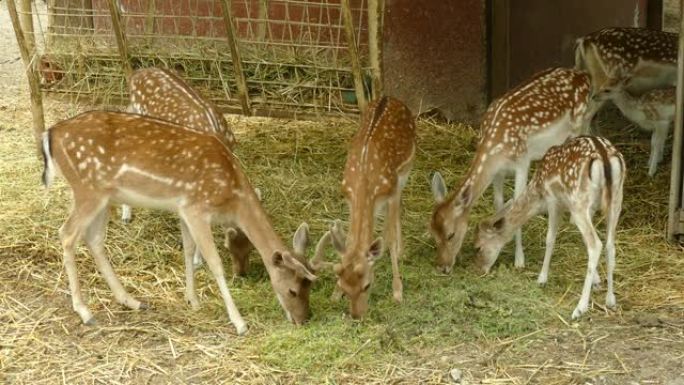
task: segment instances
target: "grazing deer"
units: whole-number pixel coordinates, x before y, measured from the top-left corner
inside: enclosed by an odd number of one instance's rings
[[[130,101],[127,112],[145,115],[175,123],[196,131],[216,134],[232,151],[236,144],[236,140],[223,115],[217,110],[213,104],[204,98],[181,78],[172,71],[153,67],[136,70],[129,79]],[[242,260],[246,264],[250,252],[253,248],[244,235],[237,229],[228,228],[225,235],[225,245],[230,251],[234,262],[234,266],[243,267]],[[122,220],[126,223],[130,222],[132,215],[129,205],[122,205]],[[194,266],[199,266],[203,262],[199,250],[193,257]],[[245,274],[246,265],[244,269],[236,274]]]
[[[575,51],[575,64],[577,69],[588,71],[592,81],[592,92],[597,93],[608,83],[625,80],[624,86],[631,92],[639,95],[649,90],[676,85],[677,75],[678,39],[677,34],[640,28],[626,28],[614,27],[606,28],[577,39]],[[602,103],[598,103],[592,106],[592,115],[601,108]]]
[[[662,161],[665,143],[671,126],[674,122],[676,98],[676,89],[672,87],[650,90],[639,96],[633,96],[623,85],[624,81],[614,84],[610,83],[594,96],[594,100],[601,102],[608,100],[612,100],[626,118],[633,122],[643,129],[652,132],[650,157],[648,163],[648,176],[653,176],[657,169],[658,164]]]
[[[549,266],[558,227],[558,219],[563,209],[569,211],[573,221],[581,232],[588,251],[588,268],[580,300],[572,315],[573,320],[579,317],[588,310],[592,284],[597,285],[600,281],[597,269],[602,246],[592,221],[592,216],[598,207],[606,216],[607,233],[606,238],[607,286],[606,305],[613,308],[616,303],[613,287],[613,273],[615,265],[615,233],[621,209],[626,168],[622,155],[606,138],[585,136],[570,139],[562,145],[552,147],[543,158],[525,192],[491,218],[481,223],[476,241],[479,252],[477,263],[484,273],[488,273],[503,247],[511,238],[514,232],[530,219],[545,209],[548,213],[548,228],[543,266],[538,278],[540,285],[547,282]]]
[[[331,236],[333,245],[341,257],[341,261],[332,267],[338,278],[336,292],[345,294],[350,299],[350,313],[353,318],[361,318],[367,310],[370,288],[374,278],[373,265],[383,253],[383,238],[373,239],[375,214],[386,208],[385,237],[390,249],[393,279],[393,297],[400,302],[403,296],[402,284],[399,268],[399,259],[402,252],[400,213],[400,197],[411,168],[416,148],[415,121],[409,109],[399,100],[385,96],[370,103],[362,118],[361,128],[353,138],[348,154],[341,188],[350,208],[350,230],[347,238],[338,226],[334,226]]]
[[[531,79],[493,102],[486,111],[481,127],[482,132],[475,156],[461,184],[447,197],[444,180],[438,172],[433,175],[432,188],[436,203],[429,225],[437,246],[437,264],[439,269],[446,273],[451,271],[466,234],[470,210],[489,185],[493,183],[495,208],[503,207],[503,180],[505,173],[515,172],[515,198],[524,190],[531,161],[540,159],[547,149],[581,133],[587,127],[585,118],[589,99],[590,83],[587,73],[565,68],[555,68],[538,73]],[[524,257],[520,230],[516,235],[515,267],[524,267]]]
[[[214,135],[206,135],[169,122],[138,115],[114,112],[88,112],[56,124],[45,133],[43,141],[43,153],[45,161],[44,184],[49,185],[57,168],[71,188],[74,202],[70,215],[60,230],[65,265],[74,309],[86,325],[94,321],[91,313],[81,296],[74,257],[76,244],[83,237],[95,260],[97,266],[118,302],[132,309],[139,309],[145,306],[127,292],[112,269],[103,245],[106,229],[108,205],[114,202],[175,211],[180,215],[185,252],[186,298],[195,309],[199,305],[194,288],[191,250],[197,245],[218,285],[230,319],[240,335],[248,329],[233,301],[225,281],[223,267],[212,237],[211,222],[226,223],[240,228],[255,246],[261,256],[278,299],[288,318],[298,325],[309,317],[309,289],[316,276],[309,263],[298,254],[288,251],[276,233],[254,190],[228,147]]]

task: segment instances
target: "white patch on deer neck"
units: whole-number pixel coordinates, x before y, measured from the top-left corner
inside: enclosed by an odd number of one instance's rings
[[[563,116],[558,119],[539,132],[532,135],[528,138],[528,151],[527,156],[530,160],[541,159],[548,149],[552,146],[562,144],[571,134],[571,130],[567,129],[569,125],[572,124],[571,120],[570,113],[566,112]]]

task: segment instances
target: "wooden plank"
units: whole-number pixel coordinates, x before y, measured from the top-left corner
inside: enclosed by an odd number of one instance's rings
[[[510,84],[510,6],[509,0],[503,0],[499,1],[493,1],[490,15],[491,25],[491,30],[490,43],[491,47],[489,71],[490,73],[490,79],[488,100],[490,101],[508,91]]]
[[[670,241],[676,241],[681,234],[679,226],[680,218],[680,212],[682,208],[682,147],[684,120],[684,113],[683,109],[684,97],[684,16],[680,20],[679,40],[678,65],[677,71],[678,77],[676,92],[676,109],[673,142],[671,172],[669,203],[667,236]],[[684,0],[680,0],[680,12],[684,10]]]
[[[128,79],[132,73],[132,67],[130,61],[130,57],[128,53],[127,39],[121,25],[121,18],[119,5],[117,0],[108,0],[108,2],[112,24],[116,39],[119,53],[124,71],[125,78]]]
[[[251,116],[252,113],[248,96],[247,86],[244,72],[242,67],[241,56],[237,42],[232,12],[232,1],[228,0],[222,0],[221,3],[227,35],[228,42],[231,53],[232,62],[235,74],[238,90],[238,94],[244,115]]]
[[[362,114],[364,112],[367,104],[366,97],[364,91],[362,70],[359,57],[353,22],[353,18],[350,5],[349,0],[341,0],[342,12],[343,19],[347,43],[352,66],[352,70],[358,106]]]
[[[36,142],[36,148],[39,154],[41,153],[42,141],[42,135],[45,130],[44,112],[43,108],[42,97],[39,80],[37,73],[37,64],[39,61],[36,56],[35,47],[35,43],[32,50],[29,49],[29,44],[21,25],[14,0],[7,0],[7,6],[22,60],[24,64],[29,87],[33,124],[34,138]]]

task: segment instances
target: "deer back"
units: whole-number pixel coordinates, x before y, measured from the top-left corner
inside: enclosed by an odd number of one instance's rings
[[[599,91],[606,82],[612,79],[628,77],[644,78],[637,84],[629,85],[641,89],[654,88],[653,82],[657,86],[671,83],[675,74],[678,51],[677,34],[641,28],[605,28],[577,40],[576,51],[576,66],[589,72],[592,78],[594,90]]]
[[[126,113],[93,111],[85,113],[58,123],[49,129],[49,140],[54,160],[62,174],[77,194],[82,190],[118,195],[125,191],[129,195],[152,197],[157,200],[180,198],[186,203],[199,202],[213,206],[221,205],[229,201],[245,187],[250,188],[245,176],[241,173],[231,152],[216,136],[203,134],[173,123],[149,117]]]
[[[401,176],[405,173],[413,158],[415,150],[415,121],[409,109],[399,100],[386,96],[370,103],[362,118],[361,128],[353,138],[348,154],[342,184],[343,193],[351,202],[360,197],[362,193],[369,202],[373,202],[379,197],[388,196],[394,192]]]
[[[602,207],[606,208],[610,203],[616,178],[624,178],[625,164],[622,154],[605,138],[593,136],[581,136],[568,140],[563,144],[550,148],[541,161],[539,166],[532,179],[532,185],[542,194],[549,191],[557,197],[569,201],[589,192],[590,186],[594,186],[603,191]],[[620,165],[617,176],[611,165],[613,158],[617,158]],[[602,169],[601,173],[597,175],[596,168]]]
[[[146,68],[135,71],[129,80],[130,96],[130,109],[141,114],[150,116],[176,123],[197,131],[215,133],[226,142],[229,147],[233,148],[235,144],[235,138],[225,119],[212,103],[207,100],[175,73],[169,70],[157,68]]]
[[[578,134],[582,127],[590,96],[590,77],[584,72],[567,68],[552,68],[536,74],[527,82],[510,91],[491,104],[485,113],[482,124],[482,136],[478,152],[479,156],[481,151],[486,156],[500,154],[510,157],[517,158],[528,150],[527,142],[530,137],[541,133],[562,119],[567,117],[575,130],[574,134]]]

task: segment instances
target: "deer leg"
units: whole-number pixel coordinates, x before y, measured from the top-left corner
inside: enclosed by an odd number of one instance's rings
[[[542,268],[537,280],[538,284],[543,285],[547,283],[551,257],[556,239],[559,220],[558,215],[558,206],[556,202],[548,202],[547,206],[548,210],[548,226],[546,238],[545,253]]]
[[[578,210],[572,210],[572,215],[576,224],[582,235],[588,251],[588,259],[587,272],[580,300],[572,315],[572,319],[577,319],[588,310],[589,302],[594,278],[593,277],[597,272],[597,267],[602,247],[601,242],[591,221],[591,217],[586,208]]]
[[[622,186],[620,186],[616,189],[614,185],[614,192],[609,209],[606,222],[607,227],[606,242],[606,273],[607,289],[605,302],[606,306],[612,308],[616,306],[616,299],[614,294],[613,279],[613,275],[616,262],[615,261],[615,240],[617,224],[618,223],[622,202]]]
[[[131,222],[132,220],[132,210],[130,206],[125,204],[124,204],[120,207],[122,207],[122,213],[121,218],[123,223],[127,224]]]
[[[399,261],[402,251],[401,227],[400,216],[400,201],[401,191],[399,190],[389,199],[388,206],[388,213],[385,224],[387,237],[390,248],[390,254],[392,266],[392,271],[393,279],[392,283],[393,291],[393,297],[397,302],[401,302],[403,298],[403,286],[399,268]]]
[[[185,222],[193,239],[199,248],[209,269],[214,276],[225,303],[228,315],[231,322],[235,327],[238,335],[246,334],[247,326],[233,300],[226,282],[222,262],[218,254],[213,238],[211,230],[211,224],[209,218],[197,211],[189,212],[185,210],[180,210],[181,217]]]
[[[68,218],[59,230],[60,237],[63,249],[63,261],[69,283],[69,287],[72,298],[72,304],[73,308],[81,318],[83,323],[87,325],[94,325],[96,321],[82,298],[75,259],[75,249],[85,229],[95,216],[106,204],[105,202],[93,199],[79,199],[74,195],[74,205]]]
[[[504,173],[500,172],[494,175],[492,182],[494,204],[495,210],[498,212],[503,208],[504,204],[503,187],[504,189]]]
[[[195,311],[200,307],[195,287],[194,275],[195,267],[193,259],[198,253],[199,249],[193,240],[187,225],[184,220],[181,219],[180,223],[183,246],[185,275],[186,282],[185,289],[185,299]]]
[[[669,129],[669,121],[664,124],[657,124],[652,134],[651,141],[651,150],[649,160],[649,166],[648,175],[652,177],[656,172],[658,164],[662,161],[665,143]]]
[[[515,186],[514,197],[517,198],[525,191],[527,182],[527,177],[529,166],[529,162],[523,166],[517,168],[515,174]],[[524,259],[525,261],[522,240],[522,231],[520,227],[515,233],[516,248],[515,251],[515,267],[519,268],[523,268],[525,264]]]
[[[131,294],[126,291],[112,267],[104,247],[104,243],[106,236],[106,231],[108,216],[106,206],[100,210],[87,228],[84,235],[84,239],[87,246],[93,256],[95,263],[100,273],[104,278],[115,298],[117,302],[133,310],[145,309],[149,306],[135,299]]]

